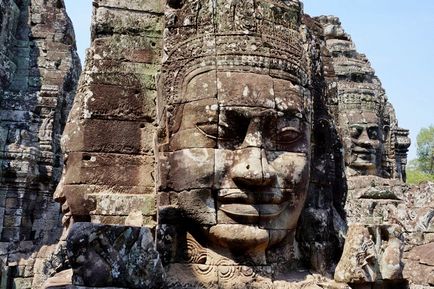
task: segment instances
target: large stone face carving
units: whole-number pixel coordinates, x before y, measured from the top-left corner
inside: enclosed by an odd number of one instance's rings
[[[179,207],[188,216],[197,222],[198,228],[202,228],[208,240],[218,246],[249,251],[254,254],[281,241],[290,231],[294,230],[306,196],[309,171],[310,142],[309,101],[300,91],[288,96],[285,92],[295,88],[290,81],[275,79],[267,75],[248,73],[211,71],[192,78],[186,86],[184,100],[201,98],[205,99],[176,105],[173,119],[169,119],[171,134],[168,141],[169,151],[163,152],[168,164],[161,164],[167,171],[161,175],[162,183],[161,189],[169,189],[179,193]],[[216,86],[216,82],[220,86],[219,91],[224,96],[216,98],[215,92],[200,88]],[[201,206],[195,202],[189,202],[183,199],[203,201]],[[276,108],[275,99],[283,99]]]
[[[180,7],[173,7],[166,12],[166,33],[165,43],[168,55],[163,65],[159,99],[160,122],[158,167],[159,167],[160,228],[157,234],[167,267],[172,284],[197,282],[206,287],[217,285],[224,288],[245,282],[272,283],[271,268],[294,260],[294,233],[306,196],[309,179],[312,97],[307,85],[307,64],[301,34],[298,30],[300,8],[297,2],[272,3],[268,1],[233,3],[201,1],[198,7],[195,1],[184,1]],[[211,23],[218,23],[215,29],[204,21],[204,26],[192,27],[187,20],[194,22],[194,17],[205,18]],[[180,280],[180,276],[191,270],[195,271],[196,281]],[[167,235],[178,241],[172,252],[164,244]],[[178,223],[171,221],[170,208],[186,220]],[[279,33],[271,33],[272,29],[281,29]],[[189,226],[183,226],[183,222],[190,222]],[[181,35],[176,31],[184,31]]]
[[[163,9],[164,5],[161,1],[136,1],[132,2],[100,0],[95,2],[94,21],[92,25],[92,46],[87,55],[86,68],[82,75],[74,104],[68,119],[62,139],[62,145],[66,160],[63,175],[55,193],[56,200],[61,203],[64,215],[63,222],[66,228],[75,221],[89,221],[97,223],[125,225],[129,224],[154,226],[156,209],[155,194],[153,138],[156,122],[155,100],[156,96],[156,85],[155,78],[158,73],[162,56]]]
[[[432,249],[433,233],[430,185],[412,188],[404,184],[408,132],[398,127],[394,112],[366,57],[358,52],[336,17],[311,18],[303,13],[300,1],[257,0],[237,1],[213,0],[129,1],[95,0],[92,45],[62,140],[65,156],[65,169],[55,197],[63,205],[65,234],[74,222],[86,221],[73,225],[66,243],[59,242],[59,253],[50,260],[50,267],[59,271],[71,266],[73,283],[78,286],[145,288],[318,288],[358,288],[405,288],[413,283],[430,286],[431,262],[420,252]],[[49,279],[46,288],[68,287],[71,282],[71,271],[66,270]],[[0,83],[7,83],[13,73],[0,68]],[[69,263],[57,256],[69,255]],[[415,274],[413,268],[420,268],[424,274]],[[45,121],[42,126],[49,128],[52,123]],[[333,275],[339,283],[329,280]]]

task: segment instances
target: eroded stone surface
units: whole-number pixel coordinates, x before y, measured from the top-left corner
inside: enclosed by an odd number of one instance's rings
[[[162,156],[159,160],[159,196],[165,203],[161,210],[168,211],[169,207],[188,220],[188,224],[176,223],[168,212],[160,215],[159,224],[160,252],[172,254],[164,258],[172,286],[202,286],[208,288],[237,288],[246,286],[272,288],[279,267],[285,262],[296,264],[298,256],[294,255],[294,232],[306,197],[310,160],[312,95],[307,84],[309,67],[307,61],[310,50],[304,51],[300,26],[300,7],[298,1],[274,2],[267,1],[235,3],[200,1],[184,1],[179,8],[173,7],[166,12],[166,32],[164,39],[167,55],[163,62],[158,105],[160,115],[158,148]],[[191,21],[195,16],[218,24],[215,32],[212,26],[192,25]],[[178,243],[170,249],[164,240],[170,237]],[[183,278],[190,270],[195,277],[191,281]],[[184,42],[179,43],[177,30],[181,29]],[[271,33],[271,26],[283,33]],[[273,51],[281,51],[281,58]],[[174,226],[172,231],[165,226]]]
[[[136,223],[152,226],[155,221],[156,209],[154,188],[155,184],[153,135],[155,131],[156,111],[155,105],[156,91],[155,81],[159,68],[159,63],[162,56],[162,33],[163,5],[157,0],[154,4],[135,1],[131,8],[122,1],[95,1],[95,6],[92,23],[92,46],[88,51],[85,70],[81,76],[77,95],[62,138],[62,146],[66,157],[64,173],[55,193],[55,199],[61,203],[64,214],[63,224],[67,227],[75,220],[117,225]],[[131,215],[132,210],[136,212],[135,217]]]
[[[68,241],[44,247],[27,261],[20,255],[8,260],[21,272],[14,285],[22,288],[42,286],[47,274],[57,273],[45,283],[46,288],[115,288],[228,288],[432,288],[431,245],[434,241],[433,184],[405,185],[406,154],[409,144],[408,131],[400,128],[393,109],[366,56],[358,52],[337,18],[332,16],[312,18],[304,14],[300,2],[295,0],[228,1],[224,0],[147,1],[95,0],[92,29],[92,42],[74,103],[62,140],[66,165],[54,198],[62,204],[64,239],[72,225]],[[12,86],[20,71],[8,54],[0,50],[0,84]],[[34,165],[21,165],[27,182],[32,182],[37,171]],[[16,18],[20,10],[12,5],[7,11],[12,27],[21,27]],[[8,196],[4,203],[13,208],[26,204]],[[4,217],[3,226],[18,226],[16,218]],[[23,144],[29,142],[28,134],[16,134]],[[0,39],[7,44],[14,40],[10,34]],[[29,120],[29,115],[13,114],[16,119]],[[39,23],[43,10],[40,16],[31,17],[34,23]],[[13,272],[1,273],[11,281]],[[30,267],[38,272],[33,280]],[[1,5],[10,5],[13,1],[0,1]],[[46,121],[44,127],[49,128],[54,124]],[[67,270],[72,264],[74,277]],[[38,136],[45,140],[49,132]],[[23,248],[32,244],[21,242]],[[30,223],[24,217],[21,224]]]
[[[59,181],[63,165],[63,156],[61,152],[59,140],[64,128],[67,115],[71,108],[81,68],[75,45],[75,38],[71,22],[66,14],[63,1],[25,1],[4,0],[0,2],[0,261],[0,288],[40,288],[46,276],[56,270],[43,262],[52,255],[59,257],[54,252],[62,231],[59,221],[61,217],[59,205],[52,200],[55,187]]]
[[[157,288],[161,287],[163,283],[164,273],[159,256],[154,247],[153,238],[149,229],[137,227],[117,226],[98,225],[90,223],[76,223],[71,229],[67,241],[67,254],[73,270],[72,280],[73,284],[80,286],[107,287],[121,287],[138,289],[153,288]]]

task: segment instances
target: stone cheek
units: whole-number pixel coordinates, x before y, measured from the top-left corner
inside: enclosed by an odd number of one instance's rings
[[[207,188],[212,188],[214,176],[214,149],[196,148],[194,149],[187,149],[173,152],[165,153],[167,156],[162,159],[166,159],[166,163],[161,165],[164,171],[160,172],[160,177],[165,180],[166,184],[162,189],[174,190],[179,192],[185,190]]]
[[[205,226],[212,226],[217,224],[217,218],[215,201],[213,197],[211,189],[197,189],[195,190],[184,191],[176,194],[177,199],[179,208],[184,216],[196,223],[201,224]]]

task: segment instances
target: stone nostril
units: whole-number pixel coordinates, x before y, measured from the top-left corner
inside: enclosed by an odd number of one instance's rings
[[[170,7],[174,9],[178,9],[182,8],[182,7],[184,3],[183,2],[185,1],[181,0],[168,0],[167,3],[169,6]]]
[[[251,187],[260,186],[269,186],[273,185],[276,180],[276,176],[274,171],[272,167],[270,167],[266,158],[264,149],[253,147],[247,147],[249,148],[244,148],[237,151],[237,155],[233,164],[230,170],[230,174],[232,179],[237,186],[247,186]]]
[[[61,203],[62,204],[66,202],[66,197],[63,195],[58,194],[60,195],[55,195],[54,197],[54,201],[58,203]]]
[[[240,185],[256,185],[262,183],[262,177],[261,166],[259,158],[257,159],[241,159],[239,163],[234,165],[231,169],[231,176],[234,181]]]

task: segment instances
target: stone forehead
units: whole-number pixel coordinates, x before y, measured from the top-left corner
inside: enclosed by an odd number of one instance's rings
[[[360,111],[353,110],[355,111],[350,111],[341,114],[341,119],[343,118],[348,125],[359,124],[379,124],[379,123],[381,119],[380,118],[375,112],[367,110],[358,110]]]
[[[241,106],[254,107],[275,108],[281,111],[289,110],[294,111],[303,112],[306,107],[310,106],[310,95],[305,88],[294,84],[290,81],[274,78],[268,75],[257,74],[250,72],[210,71],[197,75],[192,78],[186,79],[183,86],[183,90],[178,100],[178,103],[185,103],[194,102],[203,99],[213,99],[222,106]]]
[[[378,83],[360,82],[353,82],[343,81],[338,84],[338,97],[339,109],[341,112],[352,111],[369,111],[377,113],[380,116],[387,102],[387,97],[384,91]]]
[[[385,104],[384,100],[370,90],[354,90],[352,91],[347,91],[339,95],[339,109],[341,112],[356,111],[367,111],[375,113],[378,115],[380,115]]]

